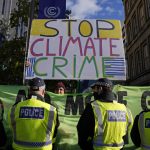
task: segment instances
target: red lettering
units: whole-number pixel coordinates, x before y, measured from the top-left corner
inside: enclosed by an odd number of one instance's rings
[[[80,37],[78,37],[74,39],[72,38],[74,37],[69,37],[68,41],[65,48],[63,53],[62,56],[65,56],[67,50],[70,44],[71,41],[74,45],[77,41],[78,43],[80,54],[80,56],[83,56],[82,49],[81,40],[80,42]]]
[[[119,56],[119,54],[113,54],[113,48],[116,48],[116,45],[113,45],[113,40],[120,40],[118,39],[111,39],[111,37],[109,43],[110,41],[110,56]]]
[[[54,53],[49,53],[49,46],[50,48],[49,43],[49,39],[47,39],[46,44],[46,56],[56,56],[56,54]]]
[[[86,44],[84,50],[84,55],[85,57],[87,53],[87,49],[92,49],[93,51],[93,56],[96,56],[95,48],[92,38],[88,38],[86,42]]]
[[[63,36],[58,37],[60,38],[59,51],[59,56],[61,56],[62,52],[62,44]]]
[[[39,56],[43,56],[43,53],[40,53],[38,54],[34,52],[34,48],[35,44],[39,43],[37,42],[41,42],[45,39],[44,38],[40,38],[40,39],[35,40],[32,44],[30,48],[30,51],[32,55],[38,57]]]
[[[99,40],[99,56],[102,56],[103,54],[102,50],[103,42],[101,41],[106,40],[108,39],[106,38],[94,38],[95,40]]]

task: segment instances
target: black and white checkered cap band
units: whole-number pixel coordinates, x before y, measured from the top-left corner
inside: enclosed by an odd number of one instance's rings
[[[100,86],[111,87],[113,86],[105,82],[96,82],[95,85]]]

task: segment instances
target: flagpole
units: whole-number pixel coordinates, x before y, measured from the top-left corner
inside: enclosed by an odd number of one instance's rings
[[[27,36],[26,43],[25,54],[24,69],[23,80],[23,84],[25,84],[25,70],[27,58],[28,51],[29,45],[30,33],[33,17],[34,19],[34,7],[35,3],[34,0],[31,0],[30,4],[29,8],[30,6],[29,11],[28,23],[27,32]]]

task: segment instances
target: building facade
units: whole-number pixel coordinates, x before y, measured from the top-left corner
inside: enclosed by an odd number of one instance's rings
[[[22,37],[26,35],[27,28],[24,25],[24,21],[23,23],[22,18],[20,18],[19,22],[17,27],[12,29],[10,26],[10,20],[11,14],[15,8],[16,10],[17,8],[17,4],[18,0],[0,0],[0,33],[2,33],[5,37],[8,40],[12,40],[10,39]],[[3,33],[5,28],[6,30],[7,28],[7,33]]]
[[[9,20],[10,16],[10,14],[15,7],[16,9],[16,4],[17,0],[1,0],[0,3],[0,19],[6,18],[5,19]]]
[[[0,30],[1,34],[3,34],[7,40],[11,39],[11,37],[15,35],[15,30],[10,29],[9,24],[10,17],[11,13],[12,12],[15,7],[16,9],[16,4],[17,0],[1,0],[0,3]],[[6,31],[7,29],[7,33]]]
[[[125,47],[126,51],[127,67],[128,68],[127,73],[128,71],[127,80],[127,85],[150,85],[150,0],[122,0],[124,5],[125,15],[125,22],[124,22],[126,30],[126,43]]]

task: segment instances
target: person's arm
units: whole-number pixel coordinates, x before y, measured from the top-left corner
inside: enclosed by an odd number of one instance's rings
[[[94,133],[95,123],[93,110],[91,104],[87,104],[87,105],[83,113],[80,118],[77,126],[78,138],[78,143],[82,150],[93,150],[93,144],[92,144]]]
[[[131,136],[132,141],[136,147],[140,147],[141,141],[139,132],[138,125],[139,115],[137,115],[134,120],[134,122],[133,126],[131,130],[130,136]]]

